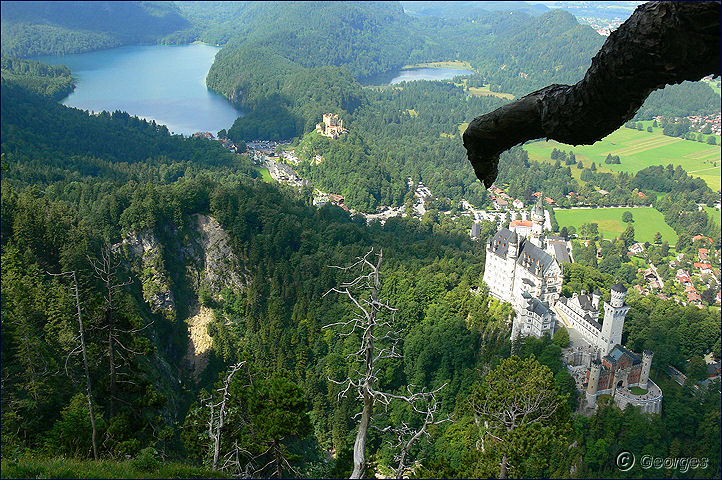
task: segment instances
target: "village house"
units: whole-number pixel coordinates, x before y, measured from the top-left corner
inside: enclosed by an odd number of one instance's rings
[[[645,249],[644,248],[644,244],[637,242],[629,247],[629,252],[633,254],[634,255],[639,255],[643,253]]]

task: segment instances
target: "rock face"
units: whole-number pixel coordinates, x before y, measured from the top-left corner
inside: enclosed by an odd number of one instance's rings
[[[136,260],[135,269],[138,274],[142,284],[143,299],[149,304],[153,313],[162,312],[167,318],[174,320],[176,315],[175,300],[171,288],[171,284],[163,257],[163,247],[153,232],[144,232],[140,233],[133,233],[124,238],[121,244],[125,254]]]
[[[204,290],[217,299],[225,288],[238,294],[249,282],[249,276],[245,267],[232,251],[228,234],[212,216],[197,214],[192,217],[192,230],[190,235],[183,238],[177,229],[166,229],[170,236],[175,239],[172,243],[168,261],[182,263],[185,267],[188,280],[196,294]],[[153,232],[132,233],[125,237],[119,246],[134,264],[134,269],[141,281],[144,299],[155,313],[160,312],[175,317],[176,302],[172,289],[172,283],[166,267],[165,248]],[[195,303],[195,298],[188,303]]]
[[[191,312],[191,316],[188,320],[189,338],[185,357],[186,365],[191,371],[194,380],[198,381],[200,374],[204,371],[208,364],[212,346],[213,339],[209,334],[207,328],[210,323],[213,319],[213,310],[207,307],[201,305]]]
[[[231,249],[229,237],[214,217],[198,214],[193,216],[196,231],[198,235],[194,246],[195,253],[194,257],[198,260],[202,269],[200,270],[199,287],[205,289],[213,296],[218,296],[225,287],[237,294],[248,282],[248,273]]]
[[[186,234],[173,227],[166,227],[162,242],[154,232],[148,231],[129,234],[115,248],[121,248],[131,264],[132,269],[141,281],[143,297],[153,313],[160,313],[173,322],[177,316],[177,301],[173,293],[174,289],[190,312],[186,321],[189,335],[184,365],[192,372],[193,379],[197,380],[207,365],[212,348],[212,337],[208,334],[207,327],[214,319],[214,311],[203,303],[210,297],[218,301],[225,289],[239,295],[250,281],[250,276],[245,266],[231,248],[231,239],[215,218],[207,215],[197,214],[191,217],[190,227]],[[185,284],[189,288],[182,289],[174,288]],[[169,271],[176,272],[172,277]]]
[[[595,57],[583,80],[574,85],[551,85],[487,114],[475,118],[463,134],[464,145],[476,175],[488,189],[497,177],[499,156],[504,151],[524,141],[544,137],[572,145],[591,144],[607,135],[632,118],[651,92],[668,84],[676,84],[686,80],[698,80],[709,74],[720,74],[720,2],[666,2],[649,2],[639,6],[629,19],[611,34]]]

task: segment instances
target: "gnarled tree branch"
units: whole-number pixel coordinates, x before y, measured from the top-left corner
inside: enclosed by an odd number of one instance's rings
[[[477,176],[488,189],[497,177],[499,155],[513,146],[528,140],[544,137],[572,145],[591,144],[609,134],[633,117],[651,92],[668,84],[676,84],[688,80],[698,80],[709,74],[720,74],[720,2],[649,2],[639,6],[630,18],[611,34],[595,57],[583,80],[574,85],[553,84],[473,120],[463,135],[464,147]]]

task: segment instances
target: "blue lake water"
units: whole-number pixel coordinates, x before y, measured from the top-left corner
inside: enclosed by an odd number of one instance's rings
[[[95,112],[120,110],[167,126],[171,132],[187,135],[200,131],[216,132],[230,127],[236,118],[242,115],[227,99],[208,90],[205,83],[205,78],[219,48],[200,44],[178,46],[130,46],[74,55],[36,57],[39,61],[51,64],[66,64],[76,78],[76,90],[61,102],[65,105]]]
[[[465,69],[445,68],[414,68],[416,69],[399,70],[378,74],[362,79],[361,82],[365,85],[387,85],[418,80],[446,80],[451,79],[457,76],[474,74],[474,71]]]
[[[389,84],[399,84],[397,83],[419,80],[445,80],[453,78],[457,76],[474,74],[473,70],[444,68],[420,68],[418,69],[414,69],[402,70],[395,75],[389,82]]]

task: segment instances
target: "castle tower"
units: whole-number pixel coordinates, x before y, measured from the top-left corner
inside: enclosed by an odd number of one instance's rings
[[[626,288],[620,283],[611,287],[611,303],[604,302],[604,319],[598,346],[599,346],[603,356],[609,353],[615,344],[621,344],[622,332],[624,321],[630,307],[624,303],[626,296]]]
[[[518,249],[519,244],[517,232],[513,231],[511,236],[509,240],[508,254],[507,252],[508,258],[516,259],[518,255],[519,247]]]
[[[612,385],[611,386],[611,395],[612,399],[614,397],[616,393],[617,383],[619,382],[621,374],[621,370],[619,369],[614,372]]]
[[[533,223],[530,238],[531,242],[542,249],[542,243],[541,238],[543,234],[543,228],[545,220],[545,217],[543,205],[543,196],[540,195],[531,212],[531,219]]]
[[[653,358],[653,352],[649,350],[645,350],[643,353],[642,364],[638,386],[643,389],[647,389],[652,360]]]
[[[602,366],[600,362],[596,360],[592,362],[590,369],[590,373],[588,385],[586,393],[586,399],[588,407],[593,408],[596,404],[596,397],[601,370]]]
[[[594,309],[599,310],[599,306],[601,299],[601,291],[597,288],[596,288],[592,295],[592,305]]]

